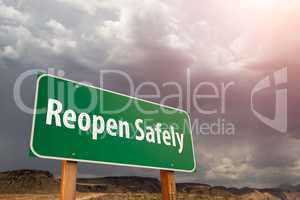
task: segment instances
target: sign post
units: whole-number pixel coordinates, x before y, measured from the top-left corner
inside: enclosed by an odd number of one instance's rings
[[[47,74],[38,75],[37,81],[30,147],[32,154],[40,158],[62,160],[62,171],[61,200],[71,200],[75,199],[77,168],[77,162],[82,162],[146,168],[161,170],[161,183],[164,200],[175,199],[176,193],[174,171],[185,172],[194,172],[196,166],[193,147],[192,132],[189,115],[186,111],[151,102],[78,82]]]
[[[174,171],[172,171],[160,170],[160,180],[161,184],[162,200],[176,200],[176,182],[175,175]]]
[[[60,196],[60,200],[75,200],[76,198],[76,188],[77,170],[77,162],[69,161],[63,160],[65,161],[62,161],[61,181],[61,187]]]

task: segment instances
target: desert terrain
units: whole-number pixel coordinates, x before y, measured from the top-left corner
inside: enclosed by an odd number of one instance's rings
[[[135,200],[139,199],[148,200],[161,200],[160,191],[159,180],[153,178],[137,177],[105,177],[101,178],[91,178],[87,179],[79,178],[77,181],[77,200]],[[300,200],[300,185],[294,186],[287,184],[281,185],[277,188],[267,188],[263,189],[247,188],[228,188],[220,186],[212,186],[204,184],[192,183],[179,183],[176,185],[178,194],[177,199],[181,200]],[[0,175],[0,200],[54,200],[59,199],[59,178],[54,177],[51,173],[46,171],[24,170],[1,172]]]

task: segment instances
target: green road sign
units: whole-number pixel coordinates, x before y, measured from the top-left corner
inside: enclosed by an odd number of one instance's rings
[[[35,108],[33,118],[31,141],[30,147],[33,154],[38,157],[43,158],[118,165],[159,169],[189,172],[195,171],[195,162],[191,129],[190,120],[188,115],[185,111],[158,104],[99,88],[58,77],[46,74],[38,76],[37,81],[35,103]]]

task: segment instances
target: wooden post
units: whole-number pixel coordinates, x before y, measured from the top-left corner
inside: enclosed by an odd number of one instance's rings
[[[161,184],[162,200],[176,200],[176,184],[175,175],[174,171],[172,171],[160,170],[160,180]]]
[[[69,161],[64,160],[63,162],[62,160],[61,185],[60,200],[75,200],[76,196],[76,188],[77,170],[77,162]]]

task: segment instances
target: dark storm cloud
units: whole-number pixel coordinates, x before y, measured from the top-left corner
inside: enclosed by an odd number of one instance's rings
[[[234,136],[204,135],[195,130],[193,135],[198,166],[196,174],[189,175],[180,173],[178,177],[179,181],[207,182],[213,184],[261,186],[278,185],[282,182],[297,183],[300,175],[299,144],[299,128],[298,117],[299,87],[297,82],[299,71],[298,66],[300,61],[296,53],[300,46],[300,40],[292,33],[299,33],[299,27],[292,23],[289,13],[296,13],[298,4],[289,4],[281,9],[291,11],[283,15],[280,22],[271,20],[271,15],[265,18],[266,26],[255,16],[249,20],[248,6],[231,2],[227,5],[217,1],[202,2],[200,7],[196,1],[187,4],[180,1],[153,1],[149,2],[131,1],[112,1],[108,3],[92,0],[88,2],[81,0],[73,1],[69,0],[47,1],[21,0],[19,1],[0,1],[0,84],[1,98],[0,109],[5,115],[0,115],[1,129],[0,151],[1,170],[24,168],[48,169],[57,174],[60,172],[59,162],[31,159],[27,156],[32,116],[21,111],[15,103],[13,92],[15,82],[21,73],[31,69],[47,70],[51,68],[64,70],[65,77],[80,81],[86,81],[99,86],[99,70],[116,69],[126,72],[133,80],[135,87],[145,81],[152,81],[159,86],[161,94],[159,98],[150,100],[159,102],[167,95],[177,93],[174,88],[162,86],[167,81],[176,81],[183,89],[183,103],[182,108],[187,109],[187,71],[190,70],[192,91],[199,83],[206,81],[212,82],[220,89],[222,83],[235,82],[226,95],[226,113],[220,113],[221,103],[220,99],[208,101],[201,100],[197,102],[202,108],[212,109],[217,107],[218,113],[210,116],[199,113],[193,102],[189,110],[192,117],[192,122],[198,120],[202,123],[215,123],[217,118],[224,118],[235,125],[236,129]],[[289,129],[287,134],[282,134],[268,127],[254,117],[250,108],[250,95],[252,89],[258,81],[284,66],[288,67],[288,92]],[[80,164],[80,174],[84,176],[101,175],[146,175],[158,176],[157,171],[131,168]],[[105,75],[104,87],[129,94],[127,79],[116,74]],[[272,117],[274,106],[272,90],[257,97],[257,105],[260,112]],[[27,106],[33,106],[35,77],[31,75],[22,86],[22,99]],[[288,25],[292,31],[280,33],[279,29]],[[173,106],[178,106],[178,100],[171,100],[164,103]],[[240,9],[237,14],[228,11],[233,7]],[[152,94],[153,88],[145,88],[143,92]],[[204,89],[199,93],[212,92]],[[213,14],[217,9],[218,15]]]

